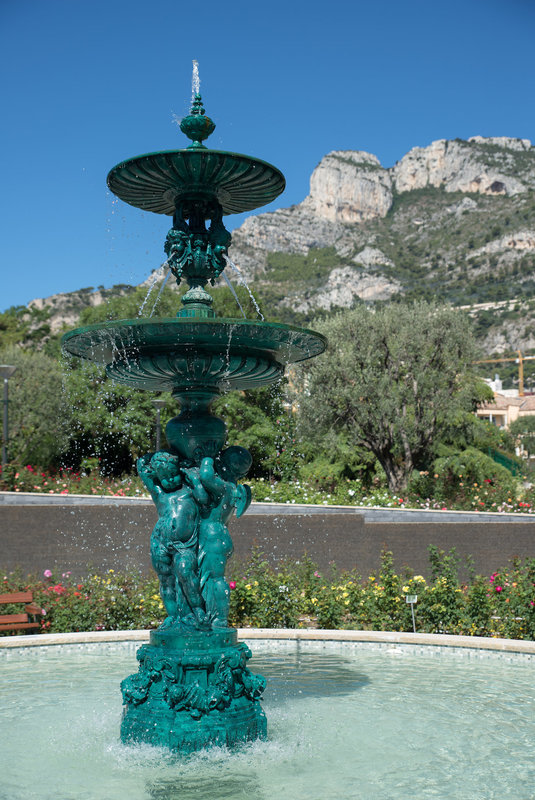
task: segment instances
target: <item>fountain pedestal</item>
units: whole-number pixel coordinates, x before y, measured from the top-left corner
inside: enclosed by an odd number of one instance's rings
[[[121,729],[121,739],[125,742],[143,742],[187,753],[212,745],[229,746],[266,736],[266,718],[258,700],[266,684],[261,676],[253,675],[245,666],[252,653],[246,644],[237,642],[237,630],[230,628],[219,631],[182,633],[169,628],[151,632],[150,644],[142,646],[138,651],[139,672],[126,678],[121,685],[125,705]]]

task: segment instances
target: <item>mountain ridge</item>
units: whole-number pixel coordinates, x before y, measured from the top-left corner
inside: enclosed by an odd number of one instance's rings
[[[249,217],[232,235],[231,257],[247,280],[269,299],[268,315],[298,322],[311,320],[316,313],[349,307],[356,303],[431,299],[471,309],[483,347],[488,352],[507,349],[535,349],[535,148],[528,139],[474,136],[467,140],[438,140],[425,147],[414,147],[391,167],[385,168],[374,154],[356,150],[332,151],[323,157],[310,176],[310,192],[300,204]],[[51,335],[74,325],[81,310],[134,291],[134,287],[120,285],[111,289],[87,289],[32,300],[20,314],[31,331],[48,328]]]

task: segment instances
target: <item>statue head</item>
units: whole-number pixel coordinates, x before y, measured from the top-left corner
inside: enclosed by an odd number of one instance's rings
[[[168,482],[180,474],[180,461],[177,455],[163,451],[159,451],[151,458],[150,465],[163,488],[167,488]]]

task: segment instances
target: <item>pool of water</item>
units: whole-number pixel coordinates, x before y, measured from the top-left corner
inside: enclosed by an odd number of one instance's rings
[[[254,642],[251,668],[269,679],[264,704],[268,719],[268,739],[231,752],[216,748],[185,758],[148,746],[124,746],[118,740],[121,711],[120,680],[136,669],[134,643],[55,646],[0,651],[0,800],[221,800],[354,800],[427,800],[487,800],[495,798],[535,799],[535,659],[527,657],[441,648],[337,643]]]

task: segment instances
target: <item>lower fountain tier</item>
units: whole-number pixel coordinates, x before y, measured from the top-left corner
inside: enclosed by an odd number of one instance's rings
[[[287,364],[299,362],[318,355],[325,350],[326,339],[318,333],[288,325],[247,320],[215,319],[177,317],[169,319],[111,321],[74,330],[64,335],[62,342],[63,351],[105,366],[107,374],[115,381],[137,388],[159,391],[181,392],[200,387],[206,387],[216,392],[234,389],[250,389],[271,384],[281,376]]]
[[[245,667],[252,651],[243,643],[237,644],[237,632],[230,628],[219,631],[196,633],[170,629],[152,631],[150,644],[138,649],[139,672],[126,678],[121,685],[125,706],[120,737],[124,743],[135,742],[167,747],[176,752],[187,754],[211,745],[230,746],[266,737],[266,717],[258,701],[265,687],[265,679],[258,675],[254,675]]]

